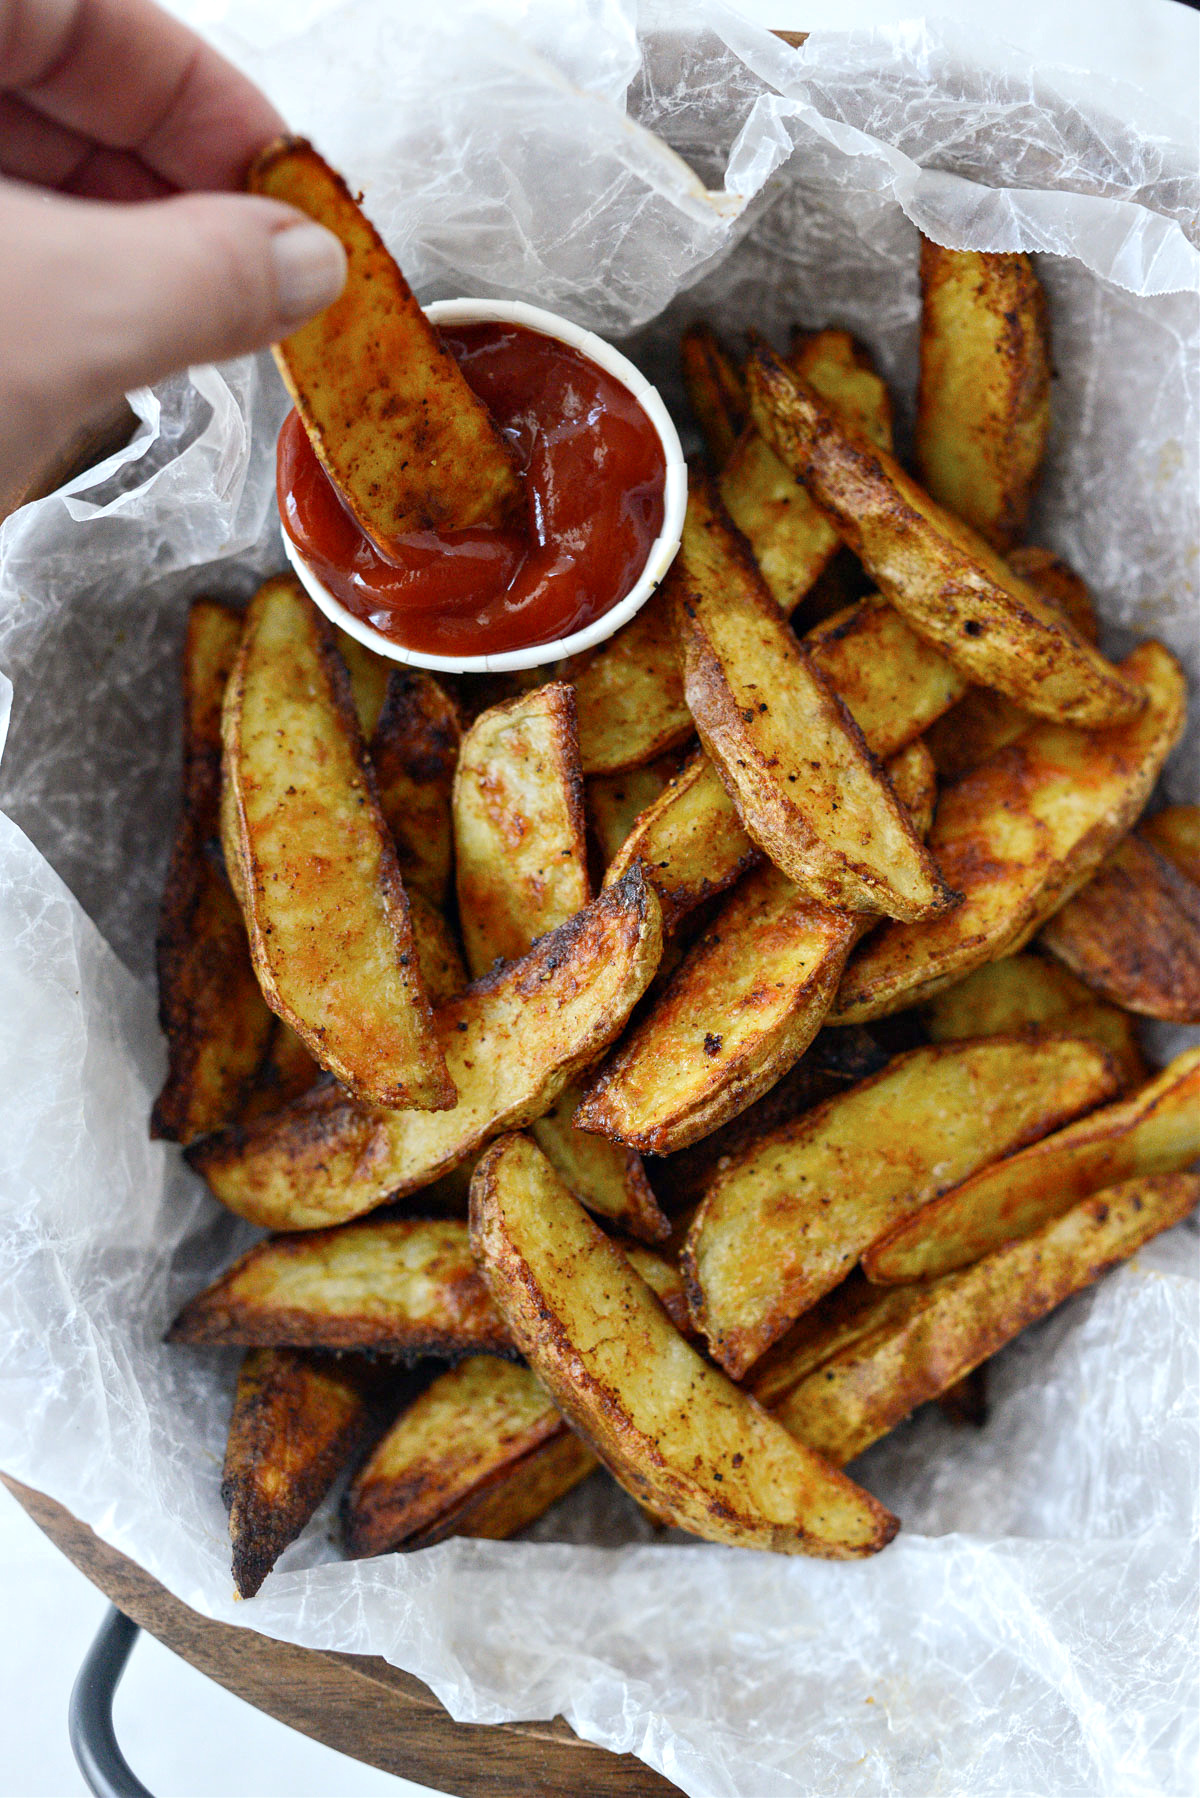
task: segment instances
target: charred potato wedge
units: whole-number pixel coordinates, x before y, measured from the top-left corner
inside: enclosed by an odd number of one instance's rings
[[[1169,652],[1152,642],[1141,645],[1122,665],[1125,675],[1140,684],[1149,703],[1135,721],[1094,733],[1039,722],[991,760],[943,789],[928,844],[945,878],[964,898],[958,909],[924,923],[883,926],[852,956],[830,1019],[840,1022],[864,1022],[924,1001],[979,965],[1019,951],[1092,872],[1136,819],[1184,725],[1185,690],[1181,670]]]
[[[370,737],[370,757],[375,773],[382,811],[395,843],[402,878],[409,893],[420,891],[435,907],[443,906],[449,893],[452,858],[451,793],[461,734],[456,705],[431,675],[417,668],[396,668],[390,675],[382,707]]]
[[[672,566],[660,586],[632,619],[596,650],[562,667],[562,677],[574,682],[578,715],[579,751],[585,776],[619,773],[642,765],[686,743],[694,734],[694,725],[684,697],[672,619],[672,595],[679,578]]]
[[[583,1098],[582,1088],[574,1085],[565,1088],[551,1111],[530,1125],[530,1133],[566,1187],[587,1209],[626,1234],[650,1242],[661,1241],[670,1234],[670,1223],[658,1204],[643,1167],[640,1155],[633,1149],[575,1127],[573,1120]]]
[[[849,1273],[860,1256],[894,1224],[993,1159],[1037,1138],[1113,1094],[1117,1085],[1116,1071],[1100,1046],[1080,1039],[1030,1041],[996,1038],[917,1049],[894,1060],[883,1072],[754,1144],[720,1171],[693,1222],[681,1262],[693,1316],[717,1361],[738,1379],[799,1316]]]
[[[495,1143],[480,1163],[472,1184],[472,1238],[495,1297],[535,1374],[625,1489],[663,1519],[716,1542],[837,1558],[859,1557],[876,1552],[894,1536],[897,1521],[872,1498],[797,1443],[687,1343],[618,1247],[605,1237],[558,1180],[535,1146],[519,1136]]]
[[[566,924],[540,940],[523,960],[497,969],[437,1010],[437,1033],[459,1092],[458,1105],[446,1112],[396,1111],[367,1106],[336,1087],[321,1089],[248,1129],[217,1134],[195,1146],[189,1157],[219,1199],[235,1212],[269,1228],[310,1229],[349,1220],[389,1198],[418,1191],[463,1162],[502,1130],[518,1127],[547,1112],[566,1084],[597,1060],[621,1029],[656,970],[662,951],[661,907],[638,868]]]
[[[1152,818],[1141,820],[1138,833],[1170,860],[1190,880],[1200,887],[1200,805],[1174,805],[1166,808]]]
[[[520,959],[536,939],[559,926],[585,906],[589,898],[586,835],[573,689],[564,682],[552,682],[481,714],[464,738],[454,781],[453,808],[459,915],[469,967],[476,978],[496,962]]]
[[[929,495],[1002,551],[1021,537],[1045,452],[1050,422],[1051,351],[1048,311],[1044,293],[1027,255],[955,251],[923,238],[921,249],[922,316],[916,434],[917,467]]]
[[[268,146],[252,164],[246,181],[250,190],[297,208],[339,237],[346,252],[349,273],[340,298],[274,347],[276,359],[314,450],[343,501],[370,539],[387,555],[410,533],[500,524],[521,508],[521,493],[511,456],[491,417],[424,316],[395,261],[341,179],[305,140],[289,137]]]
[[[1010,1239],[1027,1235],[1080,1199],[1124,1179],[1184,1170],[1200,1155],[1200,1049],[1181,1054],[1153,1081],[1131,1096],[1095,1112],[1016,1155],[985,1168],[882,1236],[862,1259],[870,1280],[887,1284],[932,1278],[977,1260]]]
[[[1092,728],[1134,719],[1144,702],[1138,688],[1126,679],[1004,563],[982,538],[927,496],[893,458],[848,424],[808,385],[762,348],[747,365],[751,410],[757,428],[832,520],[882,591],[915,630],[941,649],[969,680],[994,687],[1036,715]]]
[[[686,329],[679,343],[684,384],[690,404],[714,469],[723,467],[746,423],[747,403],[744,383],[735,362],[709,326],[700,322]]]

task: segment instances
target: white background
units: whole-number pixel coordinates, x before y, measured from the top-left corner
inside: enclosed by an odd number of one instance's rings
[[[157,1798],[417,1798],[428,1790],[370,1769],[321,1747],[256,1712],[143,1635],[137,1645],[116,1705],[117,1735],[131,1764]],[[107,1606],[101,1595],[57,1553],[4,1490],[0,1491],[0,1798],[81,1798],[86,1790],[73,1764],[66,1736],[67,1701],[74,1676]],[[936,10],[984,25],[1048,63],[1095,71],[1139,88],[1158,105],[1194,126],[1200,110],[1200,15],[1173,0],[1008,0],[1002,10],[987,0],[946,0]],[[887,0],[742,0],[741,11],[762,24],[793,29],[883,24],[914,15],[917,9]]]

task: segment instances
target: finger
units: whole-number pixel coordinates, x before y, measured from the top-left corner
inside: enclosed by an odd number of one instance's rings
[[[126,201],[163,197],[171,190],[166,182],[149,170],[134,153],[98,147],[91,140],[58,125],[13,96],[0,94],[0,174],[81,197]]]
[[[253,155],[285,126],[279,114],[252,83],[186,27],[147,0],[0,0],[0,86],[17,95],[49,120],[111,149],[131,151],[169,185],[187,188],[237,189]]]

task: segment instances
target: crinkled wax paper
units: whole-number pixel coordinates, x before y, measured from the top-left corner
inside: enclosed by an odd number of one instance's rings
[[[55,1497],[201,1612],[311,1646],[383,1654],[426,1680],[458,1719],[564,1716],[588,1739],[634,1753],[705,1798],[962,1794],[1183,1794],[1194,1790],[1196,1717],[1197,1237],[1185,1225],[1015,1343],[996,1363],[992,1421],[976,1434],[924,1413],[862,1459],[861,1478],[904,1517],[902,1536],[875,1561],[843,1567],[656,1540],[628,1503],[597,1477],[519,1543],[458,1542],[355,1566],[339,1560],[327,1506],[251,1605],[233,1605],[218,1475],[236,1355],[165,1349],[160,1336],[174,1309],[249,1237],[145,1129],[163,1063],[150,978],[153,930],[177,784],[177,667],[186,599],[205,588],[241,595],[280,560],[270,481],[283,392],[266,358],[191,373],[136,399],[141,427],[123,455],[9,520],[0,536],[0,662],[14,688],[0,824],[1,1465]],[[496,8],[262,0],[229,8],[210,0],[204,20],[354,181],[423,295],[510,294],[541,302],[622,340],[678,402],[673,343],[681,320],[709,312],[727,327],[847,324],[874,349],[909,428],[915,361],[918,226],[956,247],[1037,250],[1055,322],[1055,433],[1034,532],[1087,574],[1117,644],[1154,629],[1197,668],[1196,172],[1185,150],[1117,122],[1079,79],[1034,72],[1013,54],[937,22],[862,35],[818,35],[798,54],[712,5],[639,19],[617,0],[527,6],[517,29]],[[1195,792],[1184,753],[1170,771],[1176,797]]]

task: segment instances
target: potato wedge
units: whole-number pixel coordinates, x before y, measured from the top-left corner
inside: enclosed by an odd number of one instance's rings
[[[1117,1007],[1104,1003],[1062,966],[1037,954],[1022,953],[982,966],[954,985],[943,989],[924,1007],[924,1022],[930,1038],[937,1043],[997,1034],[1072,1035],[1096,1039],[1113,1056],[1126,1086],[1138,1085],[1148,1077],[1132,1019]]]
[[[923,237],[921,248],[922,320],[915,452],[920,477],[929,495],[1002,551],[1021,536],[1040,471],[1049,431],[1051,366],[1049,318],[1045,295],[1027,255],[950,251]]]
[[[993,759],[942,790],[929,844],[947,882],[963,895],[963,904],[943,917],[911,925],[885,924],[852,955],[830,1021],[864,1022],[926,1000],[979,965],[1019,951],[1088,876],[1135,820],[1183,726],[1185,697],[1182,673],[1170,653],[1154,642],[1143,644],[1121,665],[1126,675],[1141,684],[1150,703],[1133,723],[1090,733],[1039,722]]]
[[[241,637],[243,617],[218,602],[202,597],[190,606],[183,660],[183,764],[181,809],[159,916],[157,959],[160,1022],[168,1042],[168,1075],[151,1114],[151,1136],[186,1143],[236,1120],[251,1088],[275,1024],[261,994],[251,961],[240,909],[209,849],[219,830],[220,726],[222,700]]]
[[[1043,927],[1038,941],[1096,993],[1136,1014],[1181,1023],[1200,1023],[1200,887],[1187,878],[1168,858],[1134,832],[1118,845],[1089,880]]]
[[[530,1133],[569,1191],[592,1213],[603,1218],[628,1235],[650,1242],[661,1241],[670,1234],[670,1223],[659,1206],[645,1174],[640,1157],[633,1149],[574,1127],[573,1119],[583,1098],[583,1088],[573,1084],[564,1089],[550,1112],[530,1124]]]
[[[692,1224],[681,1262],[692,1312],[716,1360],[737,1379],[895,1223],[996,1157],[1028,1143],[1114,1093],[1118,1078],[1106,1053],[1095,1043],[1068,1038],[1038,1042],[993,1038],[918,1049],[895,1059],[883,1072],[752,1145],[719,1173]]]
[[[551,682],[481,714],[464,737],[452,790],[459,915],[468,964],[476,978],[495,962],[519,959],[537,938],[558,927],[587,904],[589,897],[586,834],[573,690],[565,682]]]
[[[321,1080],[326,1078],[302,1041],[282,1020],[272,1018],[273,1030],[266,1053],[256,1073],[252,1087],[236,1121],[243,1125],[285,1107]]]
[[[1094,646],[1099,640],[1099,623],[1092,597],[1086,584],[1064,559],[1044,548],[1033,545],[1021,545],[1007,550],[1005,558],[1010,569],[1037,592],[1046,601],[1068,618],[1079,636]]]
[[[341,240],[349,262],[346,286],[338,300],[275,346],[275,357],[317,455],[358,524],[385,554],[395,553],[399,540],[412,532],[449,530],[477,524],[497,525],[521,508],[522,496],[510,452],[488,413],[425,318],[397,264],[343,182],[304,139],[286,138],[267,146],[250,166],[247,188],[304,211]]]
[[[639,1244],[626,1242],[620,1245],[630,1264],[659,1300],[676,1329],[689,1336],[694,1334],[687,1302],[687,1297],[681,1273],[676,1262],[664,1253],[657,1253]]]
[[[364,742],[370,743],[381,716],[387,695],[390,673],[394,665],[335,625],[333,635],[337,650],[346,668],[355,709]]]
[[[794,610],[835,557],[841,545],[838,531],[754,428],[745,431],[720,469],[720,497],[729,515],[748,540],[769,591],[786,613]],[[885,450],[892,449],[892,419],[890,399],[865,350],[844,330],[826,330],[799,339],[788,361],[839,412]]]
[[[527,1368],[482,1355],[440,1374],[400,1414],[356,1476],[345,1498],[344,1517],[346,1550],[354,1558],[423,1547],[457,1534],[502,1539],[532,1521],[595,1467],[596,1459],[572,1432],[538,1380]]]
[[[977,1260],[1009,1240],[1030,1234],[1078,1200],[1127,1178],[1181,1171],[1200,1155],[1200,1049],[1179,1054],[1159,1076],[1138,1092],[977,1173],[883,1235],[862,1259],[869,1279],[887,1284],[932,1278]]]
[[[563,678],[574,682],[578,714],[579,750],[585,775],[613,774],[637,767],[691,740],[695,727],[684,697],[673,624],[673,594],[680,578],[671,567],[660,586],[630,621],[596,650],[566,664],[560,670]]]
[[[223,721],[225,791],[221,818],[226,862],[247,923],[252,961],[269,1006],[299,1034],[319,1063],[365,1100],[440,1110],[455,1104],[455,1090],[433,1031],[429,1000],[420,979],[408,910],[391,837],[382,816],[342,664],[334,649],[329,628],[294,578],[268,580],[251,603],[237,660],[226,690]]]
[[[466,1354],[510,1352],[511,1341],[472,1259],[465,1222],[451,1218],[379,1219],[296,1235],[275,1236],[255,1245],[216,1281],[188,1302],[171,1327],[168,1340],[193,1344],[367,1350],[411,1360],[428,1354],[452,1359]]]
[[[837,1558],[859,1557],[880,1550],[894,1534],[898,1523],[883,1507],[790,1438],[687,1343],[617,1246],[609,1241],[568,1193],[534,1145],[520,1137],[507,1137],[487,1151],[472,1182],[472,1239],[498,1304],[539,1380],[628,1492],[665,1520],[714,1541]]]
[[[452,856],[451,790],[461,737],[457,709],[449,696],[426,670],[396,667],[389,678],[384,703],[370,738],[370,759],[375,772],[382,812],[394,839],[402,878],[408,892],[421,891],[436,907],[444,904],[449,891]]]
[[[1139,834],[1170,860],[1190,880],[1200,887],[1200,805],[1175,805],[1166,808],[1151,818],[1142,820],[1138,825]]]
[[[596,1061],[617,1034],[652,978],[661,955],[661,907],[638,868],[571,920],[541,940],[523,960],[495,971],[437,1010],[437,1031],[459,1092],[457,1107],[448,1112],[388,1111],[365,1105],[336,1087],[319,1090],[249,1129],[220,1132],[196,1146],[190,1160],[224,1204],[250,1220],[272,1228],[309,1229],[348,1220],[394,1196],[416,1192],[464,1161],[500,1131],[518,1127],[547,1112],[565,1085]]]
[[[238,1378],[224,1464],[221,1494],[229,1514],[234,1584],[240,1598],[254,1597],[285,1548],[300,1534],[344,1466],[350,1461],[372,1427],[372,1395],[379,1383],[379,1374],[355,1358],[323,1359],[284,1349],[256,1348],[246,1354]]]
[[[1185,1218],[1200,1201],[1200,1176],[1177,1173],[1128,1180],[1076,1203],[1027,1238],[1004,1245],[971,1266],[929,1283],[874,1291],[877,1296],[842,1323],[828,1323],[830,1349],[822,1358],[820,1337],[806,1344],[805,1360],[814,1361],[772,1410],[782,1424],[839,1466],[851,1460],[923,1402],[941,1394],[1027,1326],[1137,1252],[1148,1240]]]
[[[753,840],[808,896],[828,905],[910,919],[936,915],[952,898],[850,715],[801,649],[758,577],[745,545],[709,494],[698,487],[691,495],[677,567],[683,566],[683,584],[676,596],[676,619],[687,699],[703,743]]]
[[[918,738],[890,757],[886,764],[886,771],[895,795],[908,814],[916,835],[923,841],[928,838],[935,815],[938,791],[937,774],[933,759],[923,740]]]
[[[469,977],[453,932],[445,917],[417,888],[409,896],[410,917],[419,971],[432,1005],[436,1006],[464,991],[469,983]]]
[[[831,518],[880,588],[917,632],[939,647],[969,679],[1001,690],[1025,709],[1054,720],[1095,727],[1133,719],[1143,704],[1141,693],[1007,567],[985,541],[924,494],[892,457],[842,420],[816,392],[763,349],[757,349],[747,365],[751,407],[756,426]]]
[[[889,603],[875,594],[816,627],[802,642],[814,667],[847,707],[874,755],[888,757],[953,710],[967,691],[967,681],[948,659],[915,632]]]
[[[673,933],[687,912],[731,886],[739,876],[762,860],[762,854],[747,834],[710,758],[701,750],[668,783],[659,798],[642,813],[604,875],[605,888],[623,879],[633,865],[641,867],[661,899],[665,931]]]
[[[660,796],[679,769],[678,756],[666,756],[642,767],[614,775],[593,777],[585,784],[585,806],[590,826],[606,869],[622,848],[638,819]]]
[[[680,352],[684,384],[690,405],[705,442],[713,468],[721,469],[746,423],[747,405],[744,383],[735,362],[709,326],[701,322],[690,327],[681,335]]]

